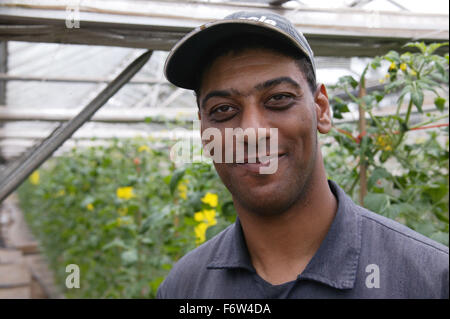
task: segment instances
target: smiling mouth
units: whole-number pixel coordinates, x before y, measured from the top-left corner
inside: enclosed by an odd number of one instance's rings
[[[239,162],[233,163],[240,166],[253,167],[258,168],[264,166],[269,166],[270,162],[274,160],[278,160],[286,155],[286,153],[281,153],[283,154],[269,155],[261,159],[258,157],[248,158],[244,158],[242,163],[237,163]]]

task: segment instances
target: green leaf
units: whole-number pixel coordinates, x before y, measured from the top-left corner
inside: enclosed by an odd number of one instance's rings
[[[138,254],[136,249],[131,249],[122,253],[121,256],[122,262],[126,265],[130,265],[135,263],[138,259]]]
[[[236,216],[236,212],[235,210],[233,201],[229,200],[231,201],[228,201],[223,204],[222,205],[222,214],[227,218],[234,219]]]
[[[417,108],[420,113],[423,113],[422,108],[423,103],[424,99],[424,95],[422,90],[416,86],[414,90],[411,93],[411,98],[413,102],[413,103]]]
[[[405,44],[405,47],[414,47],[418,48],[421,52],[422,54],[426,54],[427,48],[424,42],[416,42],[410,43],[412,42]]]
[[[102,247],[102,250],[107,250],[113,248],[113,247],[117,247],[127,249],[127,247],[123,241],[123,240],[119,238],[115,238],[114,240],[107,244]]]
[[[377,182],[377,181],[381,179],[390,177],[392,175],[383,167],[377,167],[372,173],[368,181],[368,187],[369,189],[373,187]]]
[[[385,86],[385,92],[389,92],[398,88],[399,87],[403,86],[405,84],[404,80],[397,80],[395,81],[390,83]]]
[[[374,90],[373,95],[375,98],[378,104],[382,99],[383,101],[384,96],[381,92],[377,91],[375,91]]]
[[[429,45],[428,46],[426,50],[427,54],[431,55],[432,54],[439,48],[443,46],[447,46],[450,44],[447,42],[443,42],[445,43],[432,43]]]
[[[162,269],[167,270],[171,270],[173,266],[172,264],[163,264],[161,267]]]
[[[229,225],[222,222],[217,222],[219,223],[215,225],[207,228],[205,236],[207,241],[208,240],[210,239],[219,233],[227,227]]]
[[[359,83],[351,76],[350,75],[346,76],[340,77],[338,82],[342,84],[347,84],[351,85],[351,87],[355,89],[358,85]]]
[[[150,288],[155,292],[156,292],[162,282],[163,282],[164,278],[165,277],[157,277],[156,279],[152,280],[149,284]]]
[[[384,212],[384,211],[390,204],[389,196],[385,194],[371,193],[369,193],[365,196],[364,201],[364,206],[368,209],[376,213],[381,214]]]
[[[385,211],[385,216],[389,218],[394,219],[402,212],[403,208],[404,207],[400,204],[395,204],[388,206]]]
[[[445,77],[446,73],[445,67],[438,61],[435,61],[435,66],[438,71],[441,75]]]
[[[448,186],[444,184],[440,185],[426,185],[423,187],[424,191],[424,193],[428,194],[431,198],[433,202],[437,202],[443,198],[444,196],[448,196]]]
[[[185,171],[185,169],[184,167],[176,170],[175,171],[173,174],[169,185],[171,194],[173,195],[176,188],[178,184],[184,175]]]
[[[338,109],[339,109],[339,112],[342,113],[350,112],[350,111],[347,104],[338,104],[334,106]]]
[[[449,235],[448,231],[447,233],[439,231],[434,233],[430,236],[431,239],[441,243],[447,246],[449,245]]]
[[[389,61],[393,62],[400,63],[400,56],[398,52],[394,51],[389,51],[385,56],[385,58]]]
[[[155,243],[151,238],[145,237],[141,239],[141,242],[146,245],[151,246],[155,244]]]
[[[148,231],[153,221],[151,216],[145,219],[141,225],[140,230],[139,228],[139,233],[142,234]]]
[[[373,69],[376,69],[381,66],[382,57],[378,56],[376,57],[372,60],[370,64]]]
[[[333,117],[337,119],[341,119],[343,118],[342,113],[350,112],[350,111],[347,104],[339,102],[332,104],[333,113]]]
[[[95,198],[93,196],[90,195],[86,196],[84,200],[80,203],[81,207],[85,208],[87,205],[92,204],[95,200]]]
[[[446,99],[442,97],[437,97],[436,99],[435,97],[434,103],[437,109],[442,112],[443,110],[444,112],[445,102],[446,104]]]

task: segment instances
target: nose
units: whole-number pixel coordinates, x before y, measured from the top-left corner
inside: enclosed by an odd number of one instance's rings
[[[251,157],[255,153],[262,155],[267,153],[270,142],[270,121],[263,107],[262,107],[253,101],[248,101],[242,108],[240,122],[239,124],[243,134],[236,135],[236,143],[243,145],[247,153]]]

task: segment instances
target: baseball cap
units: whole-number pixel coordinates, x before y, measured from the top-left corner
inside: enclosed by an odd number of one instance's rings
[[[242,34],[255,35],[260,35],[280,39],[287,43],[304,54],[311,64],[315,76],[316,70],[313,52],[306,39],[300,31],[299,33],[289,20],[277,14],[269,12],[254,12],[240,11],[227,16],[222,19],[207,23],[196,28],[185,36],[173,47],[166,60],[164,69],[164,73],[169,82],[179,87],[192,90],[195,90],[197,83],[197,77],[204,60],[210,50],[228,40],[234,36],[241,36]]]

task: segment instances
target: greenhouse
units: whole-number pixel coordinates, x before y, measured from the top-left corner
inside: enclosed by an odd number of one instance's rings
[[[0,5],[0,299],[143,298],[264,298],[247,291],[260,291],[265,298],[334,298],[330,291],[313,285],[316,280],[330,289],[343,289],[342,298],[448,298],[449,192],[449,5],[447,1],[365,0],[157,0],[1,0]],[[343,268],[357,251],[360,270],[370,275],[365,282],[358,270],[351,287],[315,272],[314,265],[333,265],[331,240],[336,235],[335,246],[342,238],[332,232],[350,235],[354,230],[340,219],[345,205],[354,205],[364,221],[356,222],[360,246],[336,259]],[[424,274],[430,285],[399,289],[383,272],[386,268],[427,269],[430,263],[436,269]],[[233,140],[218,147],[205,137],[205,128],[221,133],[231,127],[237,146],[240,138],[246,154],[240,163]],[[202,258],[214,260],[201,272],[209,281],[203,293],[188,293],[200,284],[184,279],[183,267],[201,268]],[[241,237],[246,257],[236,257],[225,249]],[[215,278],[243,278],[216,284],[228,286],[233,297],[215,291]],[[287,67],[290,62],[313,69],[308,73]],[[250,142],[252,134],[235,132],[258,128],[256,141]],[[261,169],[276,163],[276,171],[264,176]],[[260,151],[253,163],[250,156],[252,142]],[[446,278],[446,290],[433,281],[435,277]],[[270,72],[281,77],[259,83]],[[264,128],[272,130],[264,139],[259,136]],[[299,241],[297,249],[280,248]],[[301,74],[296,82],[285,74]],[[404,280],[420,274],[404,272]],[[234,275],[216,275],[225,268]],[[375,256],[390,263],[379,266]],[[249,266],[235,266],[248,258]],[[358,280],[362,280],[363,292],[358,292]],[[231,236],[234,229],[241,229],[236,238]],[[240,92],[248,83],[253,89]],[[280,292],[290,284],[287,295]]]

